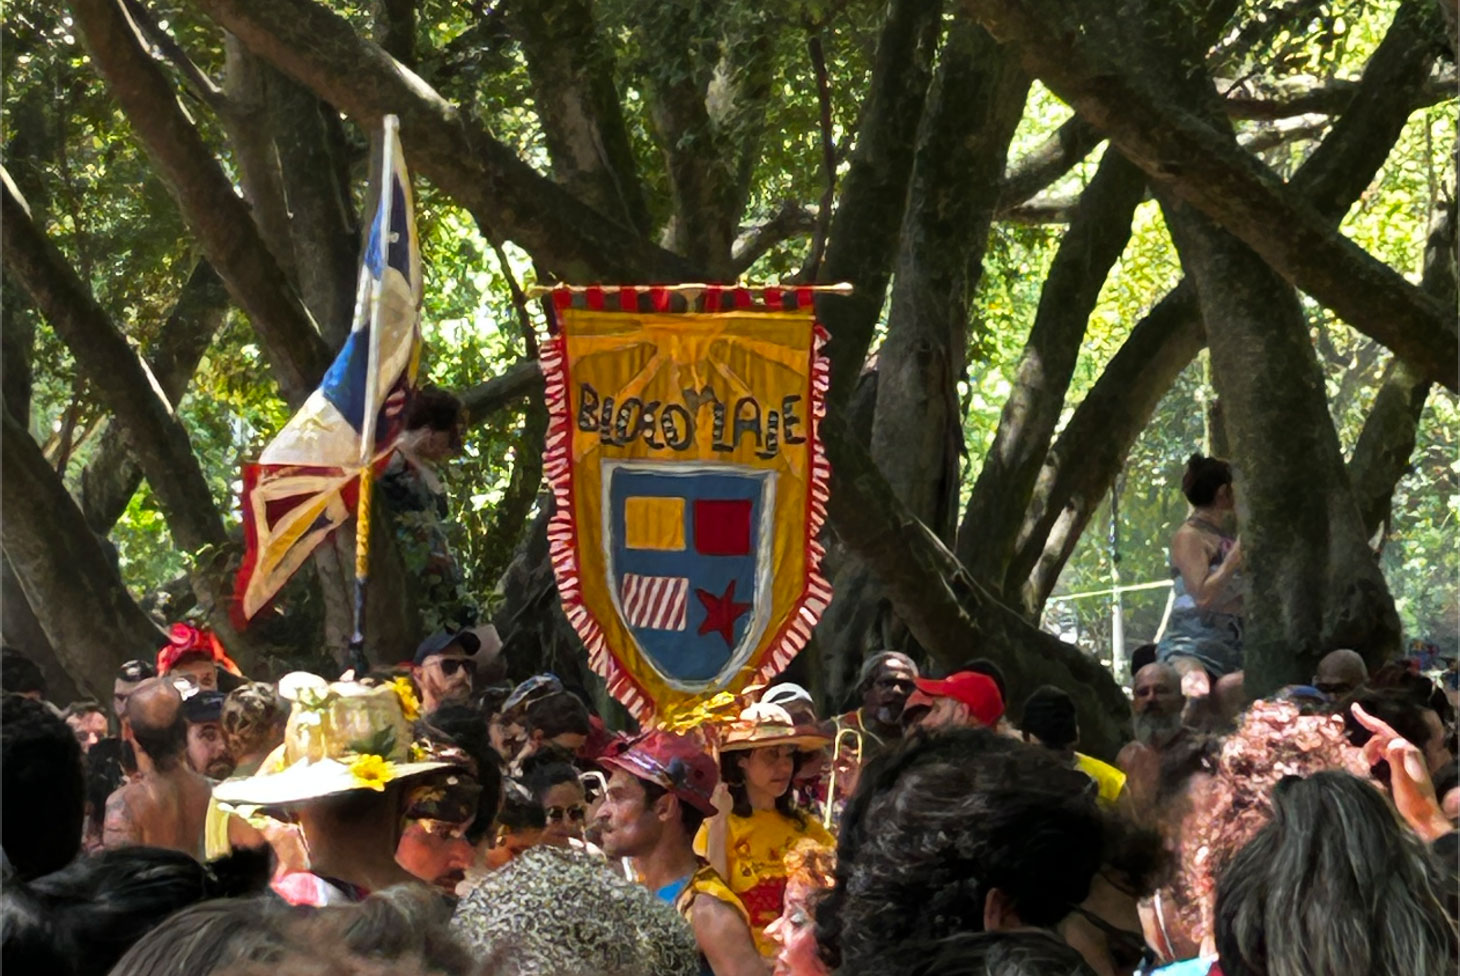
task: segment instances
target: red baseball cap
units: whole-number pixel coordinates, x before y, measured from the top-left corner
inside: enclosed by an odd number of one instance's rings
[[[916,690],[906,703],[906,707],[932,704],[932,699],[940,697],[951,698],[967,706],[972,716],[983,726],[994,727],[1005,712],[1004,703],[995,682],[988,675],[971,671],[960,671],[949,675],[943,679],[919,678],[915,680]]]

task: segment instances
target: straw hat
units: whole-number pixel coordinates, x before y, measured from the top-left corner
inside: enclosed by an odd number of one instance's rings
[[[748,706],[736,719],[725,725],[720,746],[720,752],[744,750],[785,745],[792,745],[802,749],[815,750],[830,743],[830,737],[810,727],[796,726],[788,712],[780,705],[762,702]]]
[[[220,803],[234,806],[283,807],[358,790],[383,791],[389,783],[452,767],[453,763],[431,760],[413,745],[409,721],[418,706],[408,685],[401,681],[371,687],[357,682],[331,682],[307,672],[293,672],[279,681],[279,695],[292,704],[283,744],[272,752],[255,775],[217,783],[213,793]]]

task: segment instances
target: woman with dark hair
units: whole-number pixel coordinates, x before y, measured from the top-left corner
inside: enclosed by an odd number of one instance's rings
[[[1272,794],[1273,817],[1234,858],[1218,882],[1216,908],[1216,942],[1223,976],[1436,976],[1453,973],[1460,944],[1453,921],[1445,913],[1430,856],[1420,841],[1400,824],[1388,802],[1372,785],[1344,772],[1320,772],[1306,779],[1292,776],[1280,780]]]
[[[542,843],[565,848],[582,842],[587,815],[587,806],[585,793],[578,770],[565,762],[550,760],[534,763],[530,756],[524,764],[522,780],[544,811],[546,824],[540,839]]]
[[[758,951],[768,959],[776,955],[776,942],[765,930],[782,915],[787,879],[784,856],[804,841],[834,848],[836,841],[821,824],[797,808],[791,786],[802,751],[820,749],[828,743],[828,737],[818,732],[796,727],[784,707],[760,702],[749,707],[727,726],[720,748],[721,782],[713,798],[717,813],[702,825],[694,840],[695,853],[706,858],[745,905]]]
[[[1190,699],[1210,695],[1214,680],[1242,669],[1242,597],[1239,571],[1242,564],[1242,548],[1234,533],[1235,515],[1231,468],[1226,461],[1197,454],[1188,459],[1181,486],[1192,511],[1173,535],[1169,549],[1174,592],[1170,621],[1157,649],[1158,660],[1172,664],[1182,676],[1183,693]]]

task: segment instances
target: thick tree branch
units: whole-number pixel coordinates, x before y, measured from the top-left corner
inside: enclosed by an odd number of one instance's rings
[[[228,97],[194,62],[170,34],[162,28],[142,0],[123,0],[126,12],[145,38],[178,72],[190,92],[222,118],[232,109]]]
[[[5,267],[19,281],[71,351],[77,363],[113,415],[119,420],[167,515],[169,527],[178,545],[190,552],[226,541],[223,525],[183,427],[157,389],[154,377],[96,302],[56,248],[35,225],[5,172],[3,176],[3,234]]]
[[[201,359],[221,326],[230,304],[224,284],[206,261],[197,262],[170,314],[146,352],[147,364],[163,395],[171,404],[180,401]],[[81,473],[78,495],[79,504],[91,529],[102,536],[108,533],[126,507],[143,479],[142,469],[125,436],[104,437],[93,459]]]
[[[1100,129],[1157,183],[1212,218],[1254,250],[1287,279],[1330,308],[1351,325],[1389,347],[1427,375],[1453,389],[1460,389],[1460,347],[1454,314],[1404,280],[1402,276],[1330,228],[1312,207],[1304,205],[1274,174],[1201,119],[1154,94],[1151,89],[1111,66],[1112,57],[1095,49],[1071,22],[1069,12],[1047,0],[965,0],[966,7],[996,35],[1017,48],[1025,67]]]
[[[598,31],[592,0],[542,0],[507,5],[508,24],[522,47],[533,89],[536,114],[543,128],[555,179],[577,198],[642,235],[650,234],[651,218],[643,194],[615,79],[612,46]]]
[[[524,359],[514,364],[501,374],[460,393],[459,397],[467,414],[469,423],[474,425],[521,398],[536,395],[541,391],[543,381],[539,365],[535,359]]]
[[[736,279],[753,264],[773,248],[796,236],[814,231],[822,219],[819,213],[814,214],[793,201],[785,201],[769,220],[744,235],[737,243],[732,256],[731,277]]]
[[[985,655],[1000,665],[1009,681],[1011,702],[1021,702],[1038,684],[1055,683],[1075,697],[1081,718],[1082,741],[1098,752],[1112,754],[1123,739],[1128,706],[1117,683],[1095,659],[1039,629],[996,600],[961,567],[956,558],[930,530],[900,504],[868,455],[859,447],[837,412],[829,412],[821,427],[834,475],[829,510],[838,538],[876,572],[894,608],[918,642],[945,668],[953,669],[973,654]]]
[[[1360,87],[1360,81],[1336,79],[1325,84],[1290,94],[1276,94],[1269,97],[1229,94],[1223,100],[1223,105],[1229,118],[1235,119],[1272,121],[1306,115],[1341,115],[1348,111],[1350,103]],[[1415,109],[1425,107],[1455,98],[1457,79],[1453,74],[1446,74],[1426,81],[1417,95]]]
[[[1107,149],[1095,176],[1083,195],[1045,279],[1037,312],[992,444],[985,456],[958,533],[956,553],[973,575],[998,589],[1014,554],[1021,516],[1030,498],[1064,406],[1065,393],[1072,378],[1087,324],[1105,281],[1129,239],[1133,213],[1145,194],[1146,175],[1111,147]]]
[[[164,513],[173,542],[189,555],[196,591],[207,604],[211,625],[218,630],[241,666],[247,668],[256,660],[257,648],[236,633],[228,618],[226,599],[231,585],[218,565],[226,556],[228,542],[220,515],[185,430],[147,366],[117,330],[54,245],[39,231],[3,169],[0,178],[4,185],[0,225],[5,267],[21,284],[68,347],[81,370],[122,429]],[[20,507],[15,511],[43,511]]]
[[[462,113],[374,44],[360,38],[346,20],[314,0],[192,0],[194,4],[255,51],[365,127],[374,129],[386,113],[400,116],[402,141],[411,170],[428,177],[498,237],[515,241],[552,273],[568,281],[695,280],[699,269],[618,224],[588,210],[568,192],[541,175],[493,136],[478,119]]]
[[[298,405],[311,392],[328,364],[329,355],[306,308],[287,286],[281,270],[261,240],[247,208],[175,98],[157,63],[141,48],[135,31],[115,0],[76,0],[71,4],[75,20],[93,60],[172,193],[184,217],[239,306],[247,312],[262,341],[272,371],[289,403]]]
[[[1069,119],[1032,151],[1022,158],[1005,173],[1000,190],[998,208],[1000,216],[1025,203],[1055,182],[1089,154],[1104,138],[1097,130],[1077,114]]]
[[[1347,468],[1366,533],[1371,539],[1383,525],[1389,513],[1395,485],[1410,469],[1410,461],[1416,442],[1416,430],[1431,384],[1399,359],[1390,361]],[[1456,203],[1451,200],[1428,240],[1423,288],[1451,305],[1456,301]]]
[[[827,351],[832,365],[832,387],[828,402],[833,413],[844,405],[858,381],[885,297],[898,245],[898,235],[890,229],[900,227],[915,152],[916,138],[930,80],[940,26],[941,0],[891,0],[879,39],[863,119],[832,225],[826,255],[817,280],[852,282],[856,290],[851,296],[819,295],[816,310],[833,337]]]
[[[165,642],[165,636],[135,603],[98,538],[89,530],[76,506],[27,430],[6,410],[0,442],[0,503],[9,514],[0,524],[4,553],[49,643],[67,671],[89,695],[106,701],[118,666],[131,657],[146,657]]]

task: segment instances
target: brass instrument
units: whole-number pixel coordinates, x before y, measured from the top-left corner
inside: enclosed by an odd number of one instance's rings
[[[843,742],[850,737],[851,760],[860,767],[863,754],[863,735],[860,730],[847,726],[839,727],[834,740],[830,771],[827,783],[827,794],[824,806],[823,826],[830,831],[837,807],[837,790],[838,764],[843,752]]]

